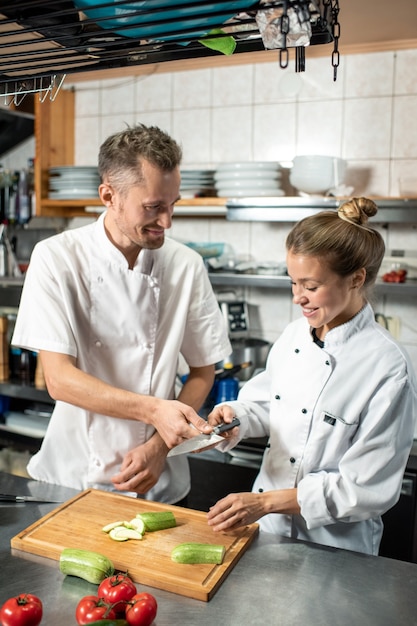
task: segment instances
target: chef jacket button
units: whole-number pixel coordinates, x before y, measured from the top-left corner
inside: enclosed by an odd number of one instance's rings
[[[103,277],[99,276],[97,278],[97,282],[102,283],[103,281]]]
[[[299,353],[300,351],[297,347],[295,350],[295,353]]]
[[[326,365],[330,365],[330,361],[328,360],[326,360],[325,363]]]
[[[308,412],[306,408],[303,408],[301,412],[304,414],[306,414]]]
[[[98,347],[98,348],[102,346],[102,344],[98,339],[95,343],[96,347]]]
[[[258,491],[259,493],[263,493],[264,489],[263,491],[263,488],[259,488]]]
[[[281,397],[277,394],[276,396],[275,394],[275,399],[279,400],[280,398]]]
[[[293,457],[290,457],[290,463],[294,464],[296,461],[297,460]]]

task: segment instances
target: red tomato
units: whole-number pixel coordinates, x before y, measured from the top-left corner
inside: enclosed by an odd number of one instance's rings
[[[3,626],[37,626],[41,622],[43,611],[42,602],[37,596],[30,594],[21,594],[7,600],[3,605],[0,611],[0,621]]]
[[[127,602],[138,592],[132,580],[128,577],[126,573],[119,573],[104,579],[99,585],[97,594],[99,598],[103,598],[118,613],[125,613]]]
[[[153,595],[145,592],[137,594],[132,598],[127,607],[125,616],[129,626],[150,626],[156,617],[157,611],[157,601]]]
[[[90,595],[82,598],[79,602],[76,608],[76,621],[80,626],[103,619],[116,619],[116,613],[110,605],[102,599],[96,596]]]

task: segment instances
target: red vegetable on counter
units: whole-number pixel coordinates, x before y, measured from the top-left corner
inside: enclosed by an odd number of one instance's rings
[[[0,623],[4,626],[38,626],[42,620],[43,608],[41,600],[35,595],[22,593],[15,597],[10,598],[2,605],[0,612]]]
[[[404,283],[406,279],[407,274],[407,270],[403,269],[398,269],[400,270],[390,270],[392,271],[386,273],[382,276],[382,280],[385,282],[400,283]]]

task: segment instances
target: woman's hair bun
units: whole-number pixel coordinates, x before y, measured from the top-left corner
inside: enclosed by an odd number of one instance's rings
[[[373,216],[377,213],[378,209],[377,205],[370,199],[363,197],[353,198],[343,204],[338,210],[339,216],[351,223],[361,225],[366,225],[369,218]]]

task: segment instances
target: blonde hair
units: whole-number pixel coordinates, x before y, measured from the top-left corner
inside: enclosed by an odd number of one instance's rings
[[[286,242],[286,247],[291,253],[324,258],[334,272],[343,277],[350,275],[363,267],[366,271],[365,288],[369,288],[375,283],[385,251],[385,244],[380,233],[368,225],[368,219],[377,213],[378,207],[372,200],[362,197],[352,199],[346,202],[336,211],[323,211],[302,220],[295,225],[288,235]]]

